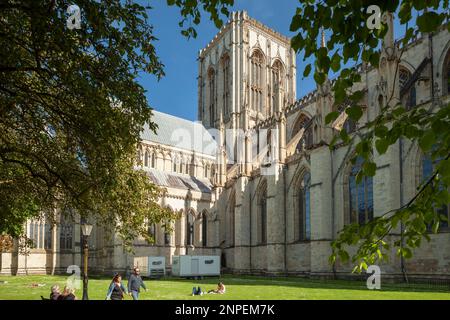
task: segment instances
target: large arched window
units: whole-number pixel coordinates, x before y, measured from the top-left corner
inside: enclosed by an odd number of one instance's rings
[[[212,127],[214,127],[214,123],[216,119],[216,89],[215,76],[215,72],[213,68],[209,68],[211,69],[208,71],[209,91],[209,105],[210,125]]]
[[[258,239],[260,244],[266,244],[267,242],[267,183],[264,181],[261,186],[259,191],[258,204]]]
[[[263,113],[264,111],[263,93],[264,85],[264,58],[262,52],[258,50],[255,50],[251,58],[251,105],[253,109]]]
[[[422,182],[424,182],[428,180],[433,174],[436,168],[435,168],[441,159],[438,159],[433,161],[430,156],[423,156],[422,159]],[[447,217],[448,220],[450,217],[449,212],[450,214],[450,204],[449,204],[436,208],[435,209],[437,214]],[[446,230],[448,230],[449,226],[448,221],[442,221],[442,220],[438,223],[441,225],[439,227],[439,231]],[[437,186],[436,188],[441,188],[441,186]]]
[[[443,95],[447,95],[450,94],[450,50],[449,50],[444,61],[442,73],[443,84],[442,85],[442,91]]]
[[[203,247],[206,247],[208,243],[207,239],[208,235],[208,233],[207,235],[208,230],[207,212],[203,211],[202,216],[202,243]]]
[[[228,116],[230,112],[231,108],[230,103],[230,69],[229,71],[230,63],[230,59],[228,55],[226,55],[222,58],[223,84],[223,106],[225,115]]]
[[[296,225],[297,235],[297,239],[301,241],[310,240],[311,236],[310,221],[310,191],[311,181],[310,174],[306,172],[303,176],[299,183],[297,187],[297,196],[296,194],[297,202],[297,221]]]
[[[283,106],[279,105],[282,103],[280,96],[280,92],[283,87],[283,67],[282,63],[278,60],[276,60],[272,66],[271,72],[272,76],[272,94],[271,92],[272,100],[271,113],[275,112],[276,111]]]
[[[73,248],[73,241],[74,233],[73,222],[69,220],[71,219],[65,218],[62,214],[59,229],[60,229],[59,238],[60,246],[60,250],[72,250]]]
[[[356,181],[356,176],[361,169],[362,162],[363,162],[362,158],[357,158],[356,162],[351,168],[350,174],[348,178],[349,194],[349,223],[355,223],[364,224],[369,221],[373,219],[373,181],[372,177],[363,177],[362,181],[358,185]]]
[[[399,69],[399,80],[400,90],[404,89],[406,84],[407,84],[411,77],[411,74],[408,70],[403,67],[402,67],[400,68]]]
[[[301,115],[295,124],[292,132],[291,139],[303,128],[305,128],[305,130],[302,137],[298,143],[296,149],[299,152],[312,147],[313,145],[313,130],[312,125],[310,120],[307,116],[303,115]]]
[[[194,216],[192,212],[189,212],[186,217],[186,244],[189,245],[194,245]]]
[[[400,90],[402,97],[402,102],[406,108],[408,110],[412,109],[416,104],[416,92],[415,83],[410,83],[411,78],[412,76],[410,72],[405,68],[400,66],[399,71],[399,80]]]

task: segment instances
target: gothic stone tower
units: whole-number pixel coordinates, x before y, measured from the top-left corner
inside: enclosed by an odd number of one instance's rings
[[[215,181],[217,198],[215,214],[220,217],[220,228],[217,242],[226,255],[227,267],[239,270],[248,270],[248,256],[252,256],[249,248],[255,241],[251,241],[251,206],[252,190],[256,187],[251,183],[252,177],[259,169],[260,155],[265,153],[259,147],[260,135],[265,135],[264,144],[269,139],[275,139],[279,148],[273,152],[278,153],[276,169],[284,159],[286,123],[283,108],[296,102],[296,55],[290,44],[290,39],[249,17],[245,11],[232,13],[229,21],[206,47],[199,52],[198,103],[199,120],[207,127],[215,129],[220,151],[217,156],[218,168]],[[278,177],[267,177],[268,194],[267,211],[275,211],[275,200],[268,195],[278,193],[273,180]],[[277,128],[278,135],[266,133]]]

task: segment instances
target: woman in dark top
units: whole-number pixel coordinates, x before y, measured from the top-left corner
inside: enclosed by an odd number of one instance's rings
[[[76,296],[74,295],[75,289],[71,288],[70,288],[66,286],[62,294],[58,296],[57,300],[76,300]]]
[[[121,282],[122,278],[121,278],[120,274],[116,274],[113,279],[109,287],[108,292],[106,298],[106,300],[110,299],[111,300],[123,300],[124,294],[128,294],[126,289]]]
[[[57,285],[53,285],[51,289],[50,300],[58,300],[59,296],[61,295],[60,291],[60,287]]]

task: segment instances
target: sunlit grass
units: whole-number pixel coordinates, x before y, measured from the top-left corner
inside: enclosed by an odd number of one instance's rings
[[[149,292],[141,292],[141,300],[168,300],[191,299],[195,300],[226,299],[240,300],[257,299],[281,300],[290,299],[299,300],[334,299],[347,300],[364,299],[368,300],[377,299],[418,299],[422,300],[429,299],[443,299],[450,300],[450,287],[433,287],[425,285],[416,285],[409,287],[398,284],[382,284],[381,290],[368,290],[364,281],[336,281],[313,280],[298,278],[274,278],[225,276],[220,279],[225,283],[227,291],[225,295],[213,295],[191,296],[192,288],[199,286],[205,291],[216,288],[219,278],[211,278],[200,280],[191,280],[168,278],[157,280],[145,280]],[[62,288],[66,284],[67,276],[0,276],[0,299],[17,300],[31,300],[40,299],[40,295],[48,298],[51,285],[57,284]],[[89,299],[104,300],[111,279],[106,278],[89,279]],[[76,291],[77,298],[81,298],[82,289]],[[33,284],[45,285],[34,288]],[[125,299],[132,299],[128,295]],[[1,281],[8,281],[2,284]]]

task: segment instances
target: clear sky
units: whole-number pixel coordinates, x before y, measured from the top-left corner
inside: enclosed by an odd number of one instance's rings
[[[150,106],[156,110],[191,120],[197,120],[197,79],[198,67],[197,60],[198,52],[201,48],[205,47],[218,31],[213,22],[208,19],[208,15],[202,15],[201,24],[196,27],[198,34],[197,39],[188,39],[181,35],[178,23],[181,19],[178,8],[167,6],[166,0],[144,0],[142,2],[154,7],[149,12],[149,21],[154,27],[154,34],[159,39],[155,44],[157,53],[165,67],[166,76],[158,82],[153,75],[142,74],[139,81],[147,91],[147,96]],[[232,11],[246,10],[250,16],[260,21],[271,28],[289,37],[294,35],[289,29],[292,17],[295,12],[298,2],[294,0],[236,0]],[[304,62],[302,56],[297,55],[297,99],[301,97],[315,89],[316,85],[312,77],[312,71],[308,78],[302,79],[303,70],[307,63],[312,62],[312,58]],[[396,38],[402,32],[396,27]]]

